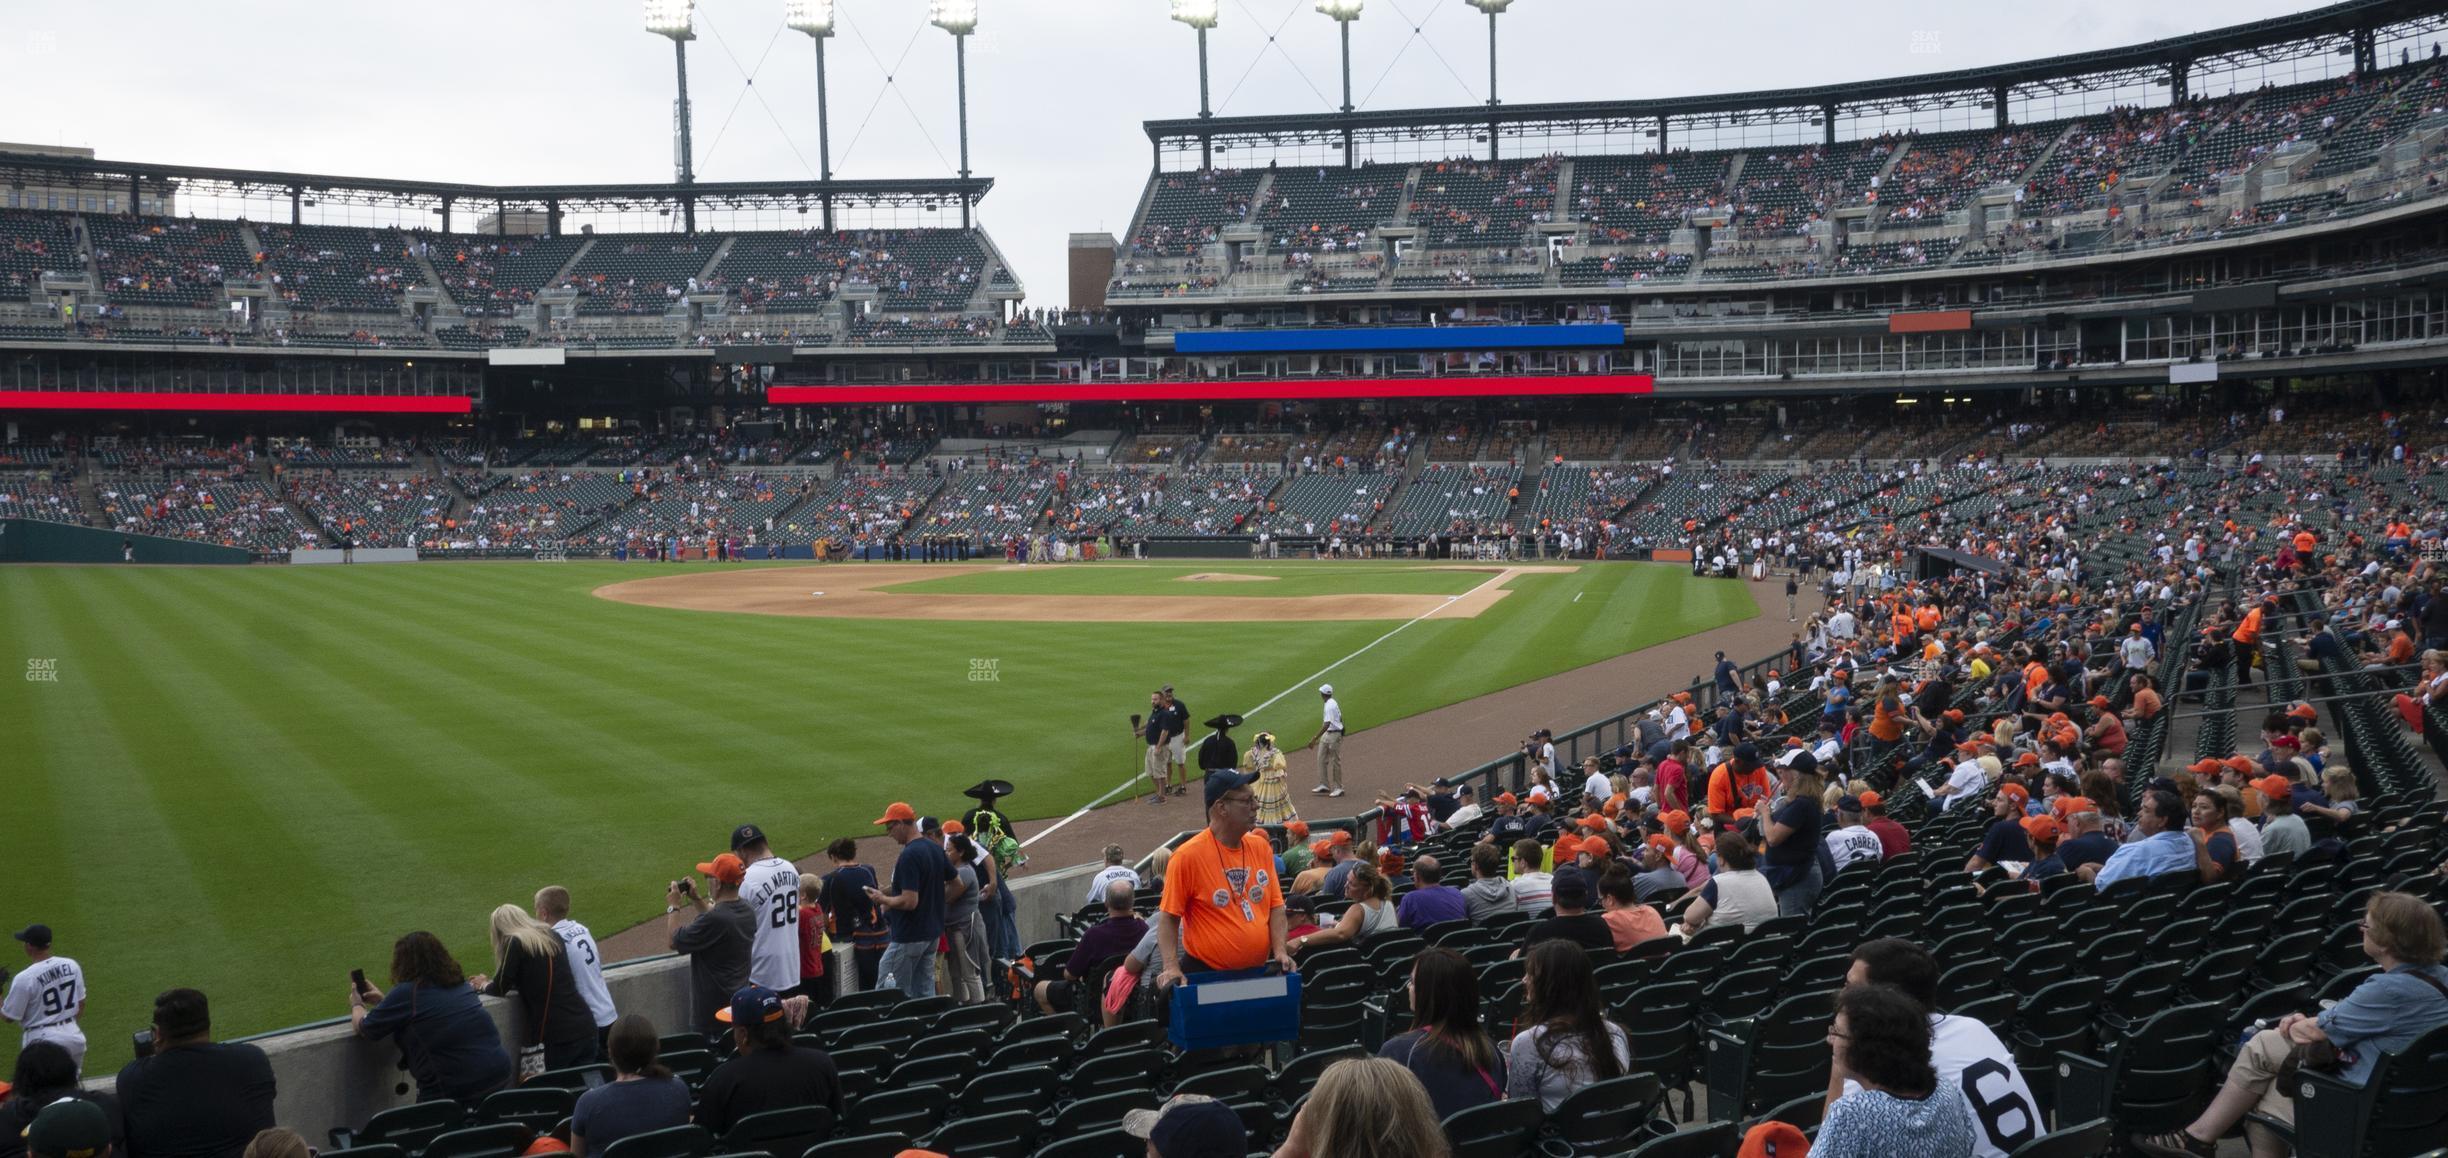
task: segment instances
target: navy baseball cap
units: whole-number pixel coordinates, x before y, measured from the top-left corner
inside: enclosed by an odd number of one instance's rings
[[[744,847],[765,842],[767,838],[759,826],[752,823],[742,825],[735,829],[730,836],[730,849],[735,852]]]
[[[729,1006],[716,1011],[716,1019],[729,1025],[758,1024],[780,1020],[784,1015],[782,999],[778,993],[763,986],[751,984],[736,991]]]
[[[34,924],[12,935],[14,940],[39,948],[46,948],[52,944],[53,936],[51,929],[45,924]]]
[[[1158,1111],[1136,1110],[1125,1115],[1123,1129],[1128,1136],[1146,1139],[1160,1158],[1242,1158],[1248,1152],[1249,1138],[1238,1113],[1224,1103],[1203,1095],[1187,1094],[1171,1097]]]
[[[1586,874],[1576,867],[1560,867],[1553,873],[1551,883],[1551,898],[1558,903],[1568,902],[1578,906],[1586,906],[1590,895],[1589,882]]]
[[[1224,771],[1209,773],[1204,779],[1204,806],[1211,807],[1229,792],[1253,784],[1258,777],[1256,773],[1247,774]]]

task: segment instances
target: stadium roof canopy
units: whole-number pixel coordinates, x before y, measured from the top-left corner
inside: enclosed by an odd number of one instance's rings
[[[119,161],[68,155],[0,152],[0,183],[124,189],[132,194],[141,188],[242,197],[289,198],[294,221],[299,205],[321,202],[434,209],[447,223],[453,207],[505,215],[524,212],[556,214],[594,210],[677,209],[692,227],[696,208],[821,209],[836,204],[918,207],[942,204],[975,205],[994,187],[992,178],[874,179],[673,183],[616,183],[552,185],[501,185],[357,177]]]
[[[1526,125],[1553,132],[1601,132],[1613,129],[1660,129],[1673,120],[1724,125],[1806,122],[1825,125],[1829,142],[1834,142],[1836,114],[1878,115],[1970,106],[1995,109],[2003,127],[2009,102],[2016,97],[2073,94],[2141,85],[2164,85],[2176,101],[2186,98],[2190,77],[2332,54],[2354,56],[2359,69],[2377,68],[2378,42],[2448,28],[2448,0],[2350,0],[2305,12],[2140,44],[2001,65],[1832,85],[1655,99],[1486,105],[1316,114],[1168,119],[1145,122],[1160,161],[1167,151],[1196,150],[1217,141],[1313,142],[1396,139],[1429,131],[1520,132]]]

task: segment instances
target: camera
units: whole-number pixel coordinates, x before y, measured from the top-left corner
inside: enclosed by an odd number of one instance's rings
[[[155,1035],[150,1028],[133,1033],[131,1040],[133,1056],[140,1059],[153,1056],[155,1049]]]
[[[675,881],[673,887],[683,895],[694,895],[693,881],[691,878],[684,877]]]

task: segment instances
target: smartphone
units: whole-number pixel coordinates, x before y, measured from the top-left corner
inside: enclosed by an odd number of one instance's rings
[[[131,1039],[133,1056],[137,1058],[149,1058],[154,1054],[155,1036],[151,1029],[134,1032]]]
[[[693,895],[694,890],[693,885],[693,879],[685,877],[677,881],[677,887],[680,892],[685,895]]]
[[[351,979],[355,991],[362,992],[368,988],[368,983],[364,971],[359,968],[350,970]]]

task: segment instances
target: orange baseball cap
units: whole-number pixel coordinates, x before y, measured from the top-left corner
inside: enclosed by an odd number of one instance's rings
[[[1959,709],[1949,709],[1943,713],[1943,717],[1950,722],[1961,723],[1966,719],[1965,713]]]
[[[1671,837],[1663,834],[1652,834],[1645,842],[1648,846],[1660,848],[1670,853],[1676,845]]]
[[[2223,760],[2216,758],[2206,758],[2187,766],[2187,771],[2198,776],[2203,775],[2215,774],[2226,766]]]
[[[1511,805],[1519,802],[1517,797],[1512,792],[1504,792],[1499,794],[1495,799],[1497,803],[1505,805]]]
[[[1567,832],[1556,839],[1552,847],[1554,861],[1559,864],[1568,863],[1581,847],[1581,837]]]
[[[1999,797],[2013,799],[2020,805],[2028,802],[2030,793],[2021,785],[2016,783],[2008,782],[2000,785],[1997,793]]]
[[[1285,827],[1285,831],[1294,838],[1306,838],[1310,832],[1309,826],[1305,820],[1294,819],[1288,822]]]
[[[2260,767],[2256,761],[2249,757],[2241,755],[2235,755],[2225,759],[2226,766],[2239,772],[2250,773],[2256,770]]]
[[[1580,817],[1577,823],[1579,827],[1595,831],[1603,831],[1607,826],[1607,822],[1603,817],[1595,815]]]
[[[2109,708],[2111,704],[2109,698],[2103,695],[2094,695],[2088,702],[2090,706],[2098,709],[2105,710]]]
[[[887,825],[898,822],[916,823],[918,816],[908,803],[896,802],[889,806],[883,817],[872,823],[879,825]]]
[[[2036,753],[2026,752],[2016,756],[2015,767],[2038,767],[2042,762]]]
[[[536,1155],[571,1152],[571,1147],[557,1138],[546,1135],[538,1138],[523,1151],[522,1155]]]
[[[2085,796],[2062,796],[2055,799],[2051,805],[2052,812],[2061,822],[2075,813],[2097,810],[2097,803]]]
[[[947,819],[942,825],[944,833],[956,835],[965,833],[965,826],[959,819]]]
[[[2298,703],[2289,708],[2287,714],[2291,718],[2307,720],[2315,720],[2318,716],[2317,709],[2310,704]]]
[[[1878,806],[1883,802],[1883,798],[1875,791],[1863,791],[1858,794],[1858,800],[1864,808]]]
[[[2285,776],[2271,775],[2252,782],[2252,786],[2266,797],[2273,799],[2291,799],[2293,784]]]
[[[1612,844],[1605,836],[1594,835],[1581,839],[1577,852],[1585,852],[1603,858],[1612,854]]]
[[[2046,815],[2023,817],[2021,824],[2031,839],[2035,841],[2054,839],[2059,835],[2059,824],[2055,817]]]
[[[1353,840],[1352,832],[1346,830],[1335,830],[1326,839],[1326,843],[1333,846],[1342,846],[1351,844]]]
[[[1676,809],[1665,813],[1659,818],[1671,834],[1680,835],[1690,830],[1691,818],[1686,810]]]
[[[1808,1158],[1811,1148],[1810,1140],[1797,1127],[1778,1121],[1768,1121],[1755,1126],[1745,1135],[1737,1158]]]
[[[725,884],[738,885],[744,880],[744,863],[735,855],[727,852],[717,855],[712,861],[696,864],[696,872]]]
[[[1314,857],[1321,860],[1327,857],[1330,853],[1331,846],[1329,841],[1322,839],[1313,843],[1310,847]]]

